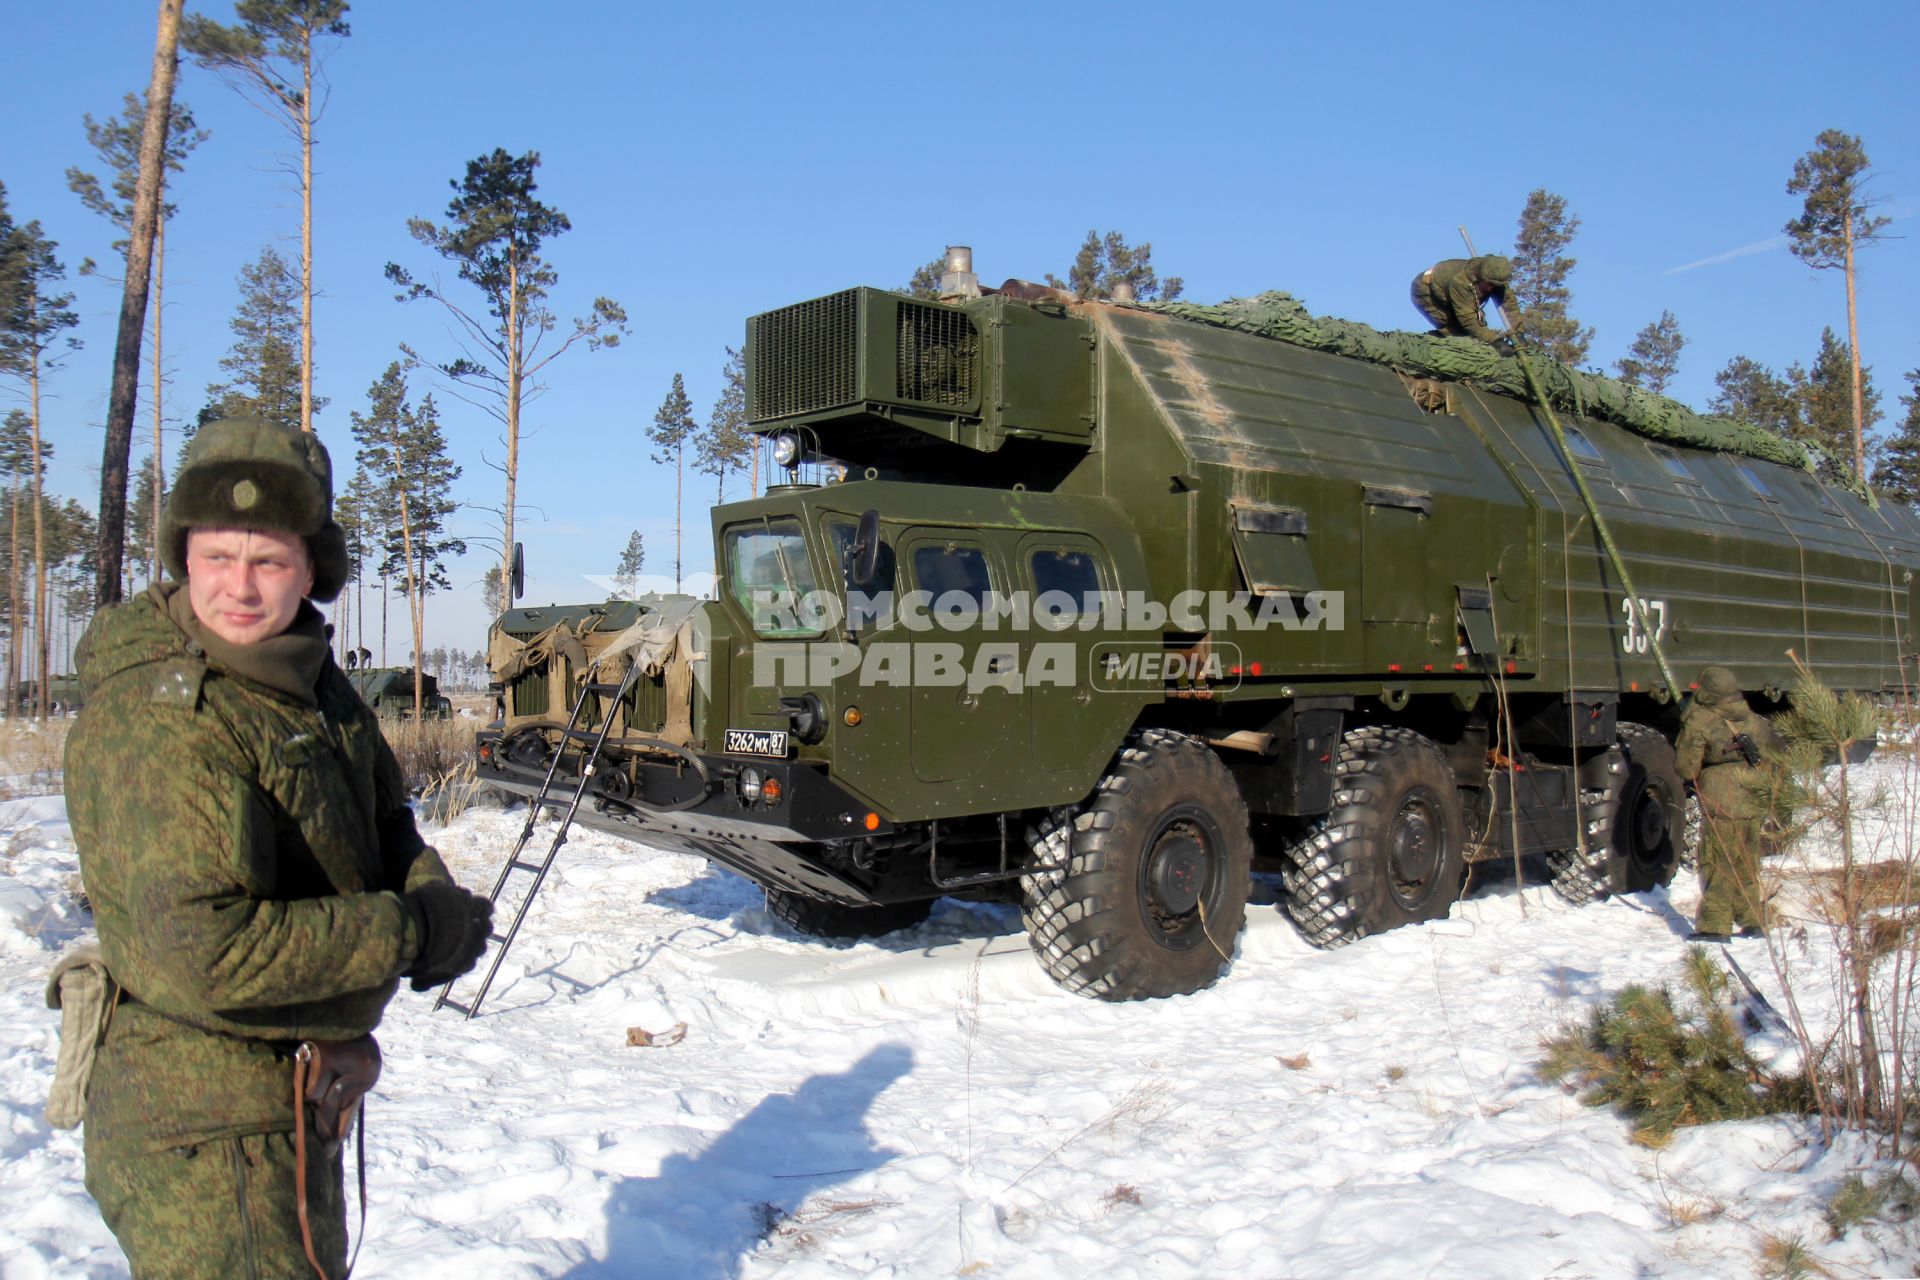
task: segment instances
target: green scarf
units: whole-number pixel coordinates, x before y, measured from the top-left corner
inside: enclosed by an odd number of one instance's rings
[[[204,653],[211,667],[239,676],[311,706],[318,706],[316,687],[329,652],[322,615],[305,599],[287,629],[277,635],[247,645],[234,645],[208,630],[193,611],[186,583],[170,583],[165,586],[173,588],[167,600],[167,614],[184,635]]]

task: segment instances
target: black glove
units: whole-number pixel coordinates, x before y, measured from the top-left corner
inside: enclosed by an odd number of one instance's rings
[[[1505,357],[1512,358],[1518,354],[1516,345],[1510,337],[1501,337],[1491,344],[1497,353]]]
[[[1749,766],[1758,766],[1762,760],[1761,752],[1750,735],[1744,733],[1736,733],[1732,739],[1732,745]]]
[[[414,991],[424,991],[468,973],[486,949],[492,922],[492,902],[455,884],[435,882],[409,891],[403,896],[415,919],[421,943],[412,967],[405,972]]]

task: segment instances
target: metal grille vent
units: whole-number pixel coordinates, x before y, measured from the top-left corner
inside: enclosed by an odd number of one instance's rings
[[[978,336],[970,318],[961,311],[909,303],[900,304],[896,348],[896,384],[900,399],[957,408],[970,406],[975,400]]]
[[[748,412],[750,421],[766,421],[851,403],[858,395],[858,290],[852,290],[762,314],[750,319],[748,338],[754,353]]]

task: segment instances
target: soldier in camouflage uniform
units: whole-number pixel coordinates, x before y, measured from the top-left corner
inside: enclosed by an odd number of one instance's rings
[[[1703,844],[1699,858],[1701,900],[1696,915],[1695,940],[1724,941],[1737,924],[1742,934],[1758,934],[1768,923],[1760,877],[1761,826],[1765,808],[1760,754],[1776,740],[1771,724],[1750,709],[1731,670],[1712,665],[1703,670],[1674,748],[1679,774],[1693,783],[1703,811]]]
[[[458,886],[415,828],[400,770],[375,721],[331,659],[312,600],[333,600],[347,573],[344,537],[331,515],[331,463],[315,437],[275,425],[230,421],[208,424],[195,437],[164,514],[161,554],[174,579],[98,614],[77,655],[89,699],[66,748],[69,812],[106,962],[121,993],[97,1055],[85,1106],[86,1183],[139,1277],[312,1276],[296,1212],[292,1052],[300,1041],[352,1040],[373,1030],[404,976],[420,991],[470,969],[486,944],[491,906]],[[316,1259],[332,1278],[346,1270],[342,1155],[307,1133],[307,1206]]]
[[[1506,336],[1484,323],[1483,306],[1490,298],[1504,309],[1512,273],[1511,260],[1496,254],[1467,259],[1448,259],[1435,264],[1414,279],[1411,290],[1412,303],[1439,335],[1471,337],[1496,346],[1507,341]]]

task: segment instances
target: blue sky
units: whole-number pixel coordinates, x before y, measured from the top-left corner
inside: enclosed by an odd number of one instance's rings
[[[1490,6],[1266,4],[684,5],[361,0],[326,65],[333,92],[319,132],[316,243],[319,430],[341,464],[352,452],[347,416],[404,341],[431,358],[454,350],[438,313],[394,302],[380,268],[393,259],[422,274],[435,264],[405,233],[408,216],[439,217],[464,162],[496,147],[542,153],[541,192],[575,227],[550,245],[563,317],[605,293],[627,306],[633,333],[618,350],[564,356],[529,411],[521,483],[533,602],[590,598],[634,528],[646,534],[650,573],[672,566],[672,474],[650,463],[643,433],[678,370],[703,420],[749,314],[856,284],[897,285],[949,243],[971,243],[983,282],[1062,273],[1088,228],[1119,228],[1200,301],[1284,288],[1318,311],[1393,329],[1413,326],[1406,281],[1435,259],[1459,255],[1462,223],[1485,252],[1507,248],[1529,190],[1559,192],[1580,218],[1573,308],[1596,332],[1592,360],[1609,365],[1665,307],[1690,338],[1676,392],[1704,407],[1715,371],[1739,353],[1776,367],[1811,359],[1824,324],[1845,336],[1844,288],[1837,273],[1809,271],[1775,239],[1798,203],[1783,190],[1793,162],[1825,127],[1862,136],[1896,236],[1912,237],[1920,207],[1920,136],[1910,87],[1920,5],[1853,4],[1828,42],[1803,4]],[[154,6],[132,0],[13,5],[0,51],[0,103],[10,124],[0,169],[16,219],[38,218],[68,263],[109,256],[110,229],[65,190],[67,166],[94,167],[80,115],[108,116],[149,74]],[[210,74],[186,65],[178,92],[213,135],[173,185],[166,288],[170,417],[192,415],[228,344],[236,272],[268,243],[297,254],[298,199],[281,172],[285,135]],[[118,292],[102,281],[74,280],[85,348],[50,381],[46,431],[57,451],[49,488],[93,506]],[[1920,367],[1920,246],[1900,237],[1861,259],[1860,342],[1892,420],[1905,370]],[[443,391],[439,396],[468,502],[498,504],[497,426]],[[430,608],[428,645],[480,648],[486,623],[474,587],[492,555],[477,546]],[[689,477],[687,569],[708,569],[709,477]],[[228,20],[230,5],[190,0],[189,10]],[[490,516],[462,514],[463,530],[483,537]],[[406,656],[398,605],[390,657]]]

